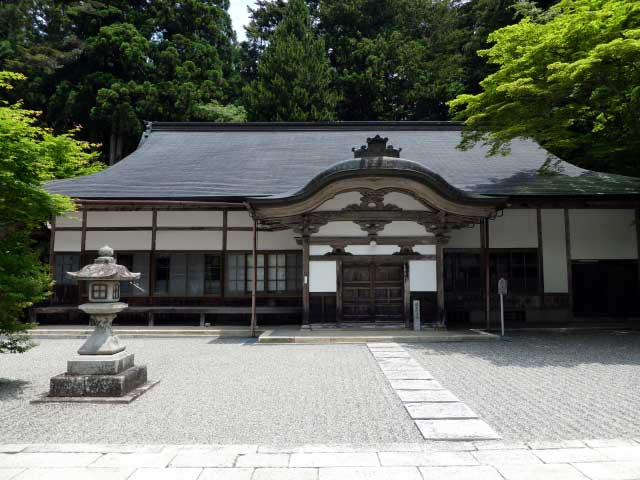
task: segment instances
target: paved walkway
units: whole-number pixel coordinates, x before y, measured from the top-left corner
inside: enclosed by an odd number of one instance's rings
[[[368,347],[388,381],[423,436],[427,440],[449,441],[470,440],[485,440],[500,439],[499,435],[483,420],[465,404],[433,378],[406,350],[396,343],[371,343]]]
[[[631,480],[640,478],[640,439],[626,439],[506,444],[494,441],[441,444],[393,444],[377,447],[310,445],[286,448],[252,445],[203,446],[121,445],[84,445],[62,444],[28,445],[0,445],[0,480],[101,480],[298,480],[429,480],[433,479],[460,480],[464,479],[481,480],[579,480]]]

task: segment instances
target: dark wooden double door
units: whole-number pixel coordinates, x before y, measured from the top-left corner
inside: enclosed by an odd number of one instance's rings
[[[402,322],[404,318],[404,303],[403,298],[404,276],[404,264],[349,263],[345,262],[342,268],[342,314],[344,322]]]

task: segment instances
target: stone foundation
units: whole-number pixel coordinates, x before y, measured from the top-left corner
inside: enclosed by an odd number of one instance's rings
[[[123,396],[135,389],[143,385],[147,382],[147,370],[146,366],[133,366],[117,374],[105,375],[77,375],[66,373],[51,378],[50,383],[50,391],[49,395],[53,397],[116,397]]]

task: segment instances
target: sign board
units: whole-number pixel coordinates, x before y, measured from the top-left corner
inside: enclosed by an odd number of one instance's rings
[[[498,291],[499,295],[507,295],[508,291],[508,283],[506,279],[504,278],[500,278],[498,282]]]
[[[421,327],[420,308],[420,300],[415,299],[417,300],[413,300],[413,327],[414,331],[420,331]]]

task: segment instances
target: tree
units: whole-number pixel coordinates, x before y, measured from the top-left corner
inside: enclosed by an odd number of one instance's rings
[[[44,120],[59,132],[80,124],[85,127],[80,134],[84,139],[102,144],[110,164],[114,163],[136,147],[142,131],[142,120],[193,120],[202,118],[209,105],[218,105],[223,111],[222,118],[238,109],[233,103],[241,89],[237,65],[239,57],[228,12],[228,0],[186,0],[179,2],[168,0],[116,0],[108,2],[101,0],[22,0],[13,8],[0,6],[0,15],[5,9],[25,27],[10,29],[6,44],[0,43],[0,69],[9,67],[27,75],[30,80],[12,98],[23,98],[28,107],[45,111]],[[206,118],[216,120],[218,116],[212,115]],[[10,54],[2,55],[3,47]]]
[[[32,326],[23,322],[24,309],[48,296],[51,280],[47,267],[41,263],[30,235],[52,217],[74,209],[73,204],[69,198],[50,194],[42,188],[42,181],[96,172],[101,168],[94,160],[95,154],[90,153],[92,145],[75,140],[72,132],[56,135],[49,130],[36,125],[39,113],[23,109],[20,103],[12,104],[0,100],[0,352],[23,352],[31,346],[26,330]],[[24,79],[22,75],[0,71],[0,90],[5,91],[11,88],[11,83]]]
[[[311,20],[308,9],[303,0],[289,0],[283,14],[282,20],[271,37],[270,42],[258,62],[256,77],[245,89],[245,104],[250,120],[269,121],[301,121],[334,120],[338,96],[333,87],[334,71],[329,63],[323,40],[317,38],[311,27]]]
[[[526,17],[517,24],[500,29],[488,37],[495,45],[480,53],[499,69],[481,82],[482,91],[475,95],[459,95],[451,104],[451,109],[467,126],[462,146],[467,147],[479,141],[489,143],[491,155],[508,150],[509,140],[520,137],[532,138],[556,155],[585,168],[614,173],[640,175],[640,3],[623,0],[563,0],[544,14]]]

